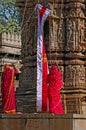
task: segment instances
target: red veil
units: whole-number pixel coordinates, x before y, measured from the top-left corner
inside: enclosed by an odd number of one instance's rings
[[[63,114],[64,112],[63,111],[61,99],[60,94],[60,90],[63,86],[62,75],[60,70],[57,70],[57,66],[53,65],[52,66],[50,70],[50,74],[49,72],[47,79],[48,87],[49,103],[49,113],[59,114]]]
[[[16,70],[16,71],[12,69],[9,69],[11,68],[7,65],[2,75],[2,83],[1,87],[2,97],[2,109],[4,113],[16,113],[16,109],[15,96],[15,91],[14,88],[15,90],[14,81],[14,74],[19,72]]]

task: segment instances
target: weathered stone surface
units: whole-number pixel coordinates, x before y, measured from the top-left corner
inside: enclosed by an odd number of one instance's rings
[[[45,47],[46,47],[49,64],[49,68],[53,63],[57,63],[60,67],[62,71],[63,74],[64,88],[61,93],[62,95],[62,99],[65,113],[85,113],[86,110],[84,109],[86,100],[81,99],[85,99],[86,95],[86,14],[85,12],[86,8],[85,4],[85,0],[55,0],[54,2],[51,0],[39,0],[39,4],[40,3],[49,8],[53,11],[52,12],[49,16],[45,22],[44,27],[44,33]],[[37,12],[32,15],[30,14],[34,12],[33,11],[35,6],[38,2],[37,0],[34,0],[34,2],[28,0],[26,6],[27,6],[26,10],[24,10],[25,2],[24,0],[20,1],[21,0],[17,0],[17,6],[19,6],[21,14],[21,17],[23,17],[23,12],[25,11],[24,19],[22,29],[22,36],[21,34],[22,40],[22,51],[21,55],[23,66],[21,69],[22,71],[21,79],[25,79],[20,81],[21,82],[19,91],[18,92],[21,96],[24,101],[26,101],[21,104],[26,107],[25,103],[26,105],[27,103],[28,109],[23,108],[28,112],[32,112],[33,111],[28,111],[30,110],[27,101],[27,97],[24,98],[21,94],[22,93],[27,94],[24,92],[30,92],[30,97],[28,97],[29,102],[35,96],[36,96],[36,79],[37,75],[36,70],[37,66],[36,65],[37,33]],[[31,107],[35,109],[33,110],[35,113],[36,109],[33,104],[31,104]],[[35,105],[36,107],[36,97],[34,99]],[[31,19],[29,20],[27,19],[31,16]],[[34,90],[35,94],[34,96],[33,92]]]
[[[30,130],[28,129],[33,130],[45,130],[43,129],[48,130],[48,129],[51,130],[59,130],[57,129],[62,130],[86,130],[86,117],[85,115],[73,114],[56,115],[49,114],[45,113],[41,113],[37,114],[38,113],[35,113],[31,114],[18,114],[12,115],[4,114],[0,114],[0,126],[1,130]]]

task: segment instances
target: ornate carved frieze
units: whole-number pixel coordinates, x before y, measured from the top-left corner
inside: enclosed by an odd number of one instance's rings
[[[69,13],[69,15],[67,15],[66,21],[67,31],[66,29],[67,33],[66,39],[67,43],[66,50],[69,51],[67,50],[74,51],[82,51],[80,52],[85,51],[84,47],[86,43],[85,38],[86,40],[85,30],[86,32],[85,22],[86,22],[85,18],[85,14],[84,13],[81,9],[77,8],[78,9],[71,9]]]
[[[82,87],[86,87],[85,83],[86,81],[85,68],[85,66],[83,65],[67,65],[69,66],[65,66],[65,75],[66,73],[65,78],[65,86],[71,88],[69,87],[76,88],[79,87],[77,88]]]

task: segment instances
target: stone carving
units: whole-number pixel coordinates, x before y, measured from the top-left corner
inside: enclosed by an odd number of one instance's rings
[[[73,52],[78,50],[79,51],[84,51],[84,47],[82,46],[84,46],[86,41],[86,37],[85,32],[86,34],[86,29],[85,25],[86,27],[85,22],[86,22],[85,19],[85,15],[81,8],[75,7],[77,8],[71,9],[70,8],[69,14],[67,14],[68,16],[66,18],[67,34],[67,43],[66,50],[69,51],[73,51]],[[85,43],[83,44],[80,43]]]
[[[79,30],[79,42],[81,43],[86,42],[86,33],[85,35],[86,31],[86,26],[85,28],[84,24],[81,24]]]
[[[59,64],[62,68],[64,83],[65,81],[65,86],[63,90],[62,91],[62,98],[64,106],[64,108],[68,108],[66,110],[67,113],[81,113],[82,111],[82,104],[81,97],[83,97],[86,92],[85,87],[86,89],[86,52],[86,19],[86,15],[85,10],[86,8],[84,0],[73,0],[63,0],[63,9],[62,11],[63,15],[60,19],[61,5],[61,0],[56,0],[53,2],[50,0],[34,0],[34,4],[40,3],[45,6],[53,10],[52,11],[51,15],[49,15],[47,25],[49,25],[49,31],[47,34],[46,30],[47,32],[46,26],[45,28],[47,35],[43,35],[45,36],[45,45],[47,49],[48,61],[50,66],[54,63],[59,63]],[[36,50],[37,41],[37,14],[36,12],[36,17],[33,17],[28,25],[30,27],[25,28],[25,30],[28,30],[26,35],[24,29],[23,31],[22,42],[23,46],[27,45],[27,55],[24,55],[23,59],[23,63],[24,67],[22,69],[23,75],[25,82],[22,83],[22,87],[21,87],[24,91],[25,87],[27,89],[27,93],[29,92],[33,92],[34,85],[35,87],[36,85],[36,76],[37,76],[36,69],[36,51],[34,53],[33,49]],[[32,1],[29,1],[27,12],[28,16],[29,16],[33,9],[34,9]],[[24,98],[25,103],[27,103],[27,99],[29,104],[30,103],[32,102],[33,95],[30,96],[32,97],[26,98],[28,97]],[[25,1],[16,0],[18,1],[17,3],[20,8],[21,3],[23,8],[24,7],[23,2]],[[36,105],[35,99],[33,104],[30,106],[34,108],[33,112],[35,112],[35,109],[34,104]],[[24,54],[26,50],[22,48],[22,55]],[[29,72],[29,71],[30,67],[32,69],[33,67],[33,70]],[[60,27],[59,24],[59,20],[61,20],[61,22]],[[31,74],[33,78],[29,77],[29,73],[31,77]],[[84,46],[80,43],[84,43],[85,46]],[[30,113],[30,110],[25,111]],[[24,92],[21,89],[22,93]],[[28,106],[27,104],[27,108],[29,108]],[[34,79],[35,79],[35,80],[31,81]],[[23,95],[20,96],[23,97]],[[33,98],[36,99],[36,97]],[[25,20],[27,19],[26,17]],[[28,69],[25,68],[27,67]],[[28,88],[26,87],[29,86]],[[58,30],[59,27],[59,31]]]
[[[63,39],[63,22],[62,18],[59,22],[59,26],[57,32],[58,30],[57,36],[58,42],[62,43]]]
[[[85,86],[85,67],[82,65],[70,65],[66,67],[66,80],[70,81],[67,83],[67,86],[76,87],[80,87],[78,86],[83,85],[84,88]]]
[[[75,33],[76,29],[75,31],[76,27],[76,24],[74,20],[70,19],[68,19],[67,22],[67,42],[70,43],[72,42],[73,44],[75,41]]]

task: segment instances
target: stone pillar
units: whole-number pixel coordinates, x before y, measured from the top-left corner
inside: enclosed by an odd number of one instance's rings
[[[67,113],[83,113],[83,106],[82,99],[85,95],[86,98],[86,65],[85,61],[86,59],[85,55],[86,49],[86,34],[85,36],[86,28],[86,16],[85,12],[86,8],[84,2],[86,1],[82,0],[75,0],[69,1],[71,0],[66,0],[65,5],[65,9],[64,7],[65,13],[64,12],[65,16],[65,57],[64,61],[65,65],[64,68],[65,86],[64,93],[66,96],[65,100],[66,100]]]
[[[37,41],[37,11],[33,12],[36,4],[39,3],[51,9],[52,11],[51,15],[49,16],[45,22],[44,27],[44,36],[48,59],[49,63],[49,67],[54,63],[60,64],[59,65],[63,74],[64,88],[61,93],[62,95],[62,99],[64,107],[65,113],[83,113],[84,107],[82,101],[86,102],[85,101],[86,89],[86,61],[85,63],[86,57],[86,19],[85,8],[86,10],[85,3],[84,5],[85,0],[53,0],[55,1],[49,0],[33,0],[35,1],[28,0],[25,4],[25,0],[17,0],[17,6],[19,7],[23,24],[22,25],[22,31],[21,35],[22,39],[22,52],[21,56],[22,62],[23,65],[21,70],[22,72],[20,82],[20,86],[19,90],[17,94],[17,103],[18,109],[19,111],[32,112],[36,112],[36,90],[37,72],[36,68],[37,68],[36,57]]]
[[[33,16],[32,13],[37,2],[36,0],[21,0],[17,0],[17,6],[19,7],[20,11],[21,18],[22,22],[21,36],[22,44],[22,49],[21,53],[22,65],[21,71],[22,71],[20,78],[20,86],[18,91],[17,92],[17,111],[24,112],[36,112],[36,82],[37,78],[36,61],[36,53],[37,37],[37,14],[33,13]]]

